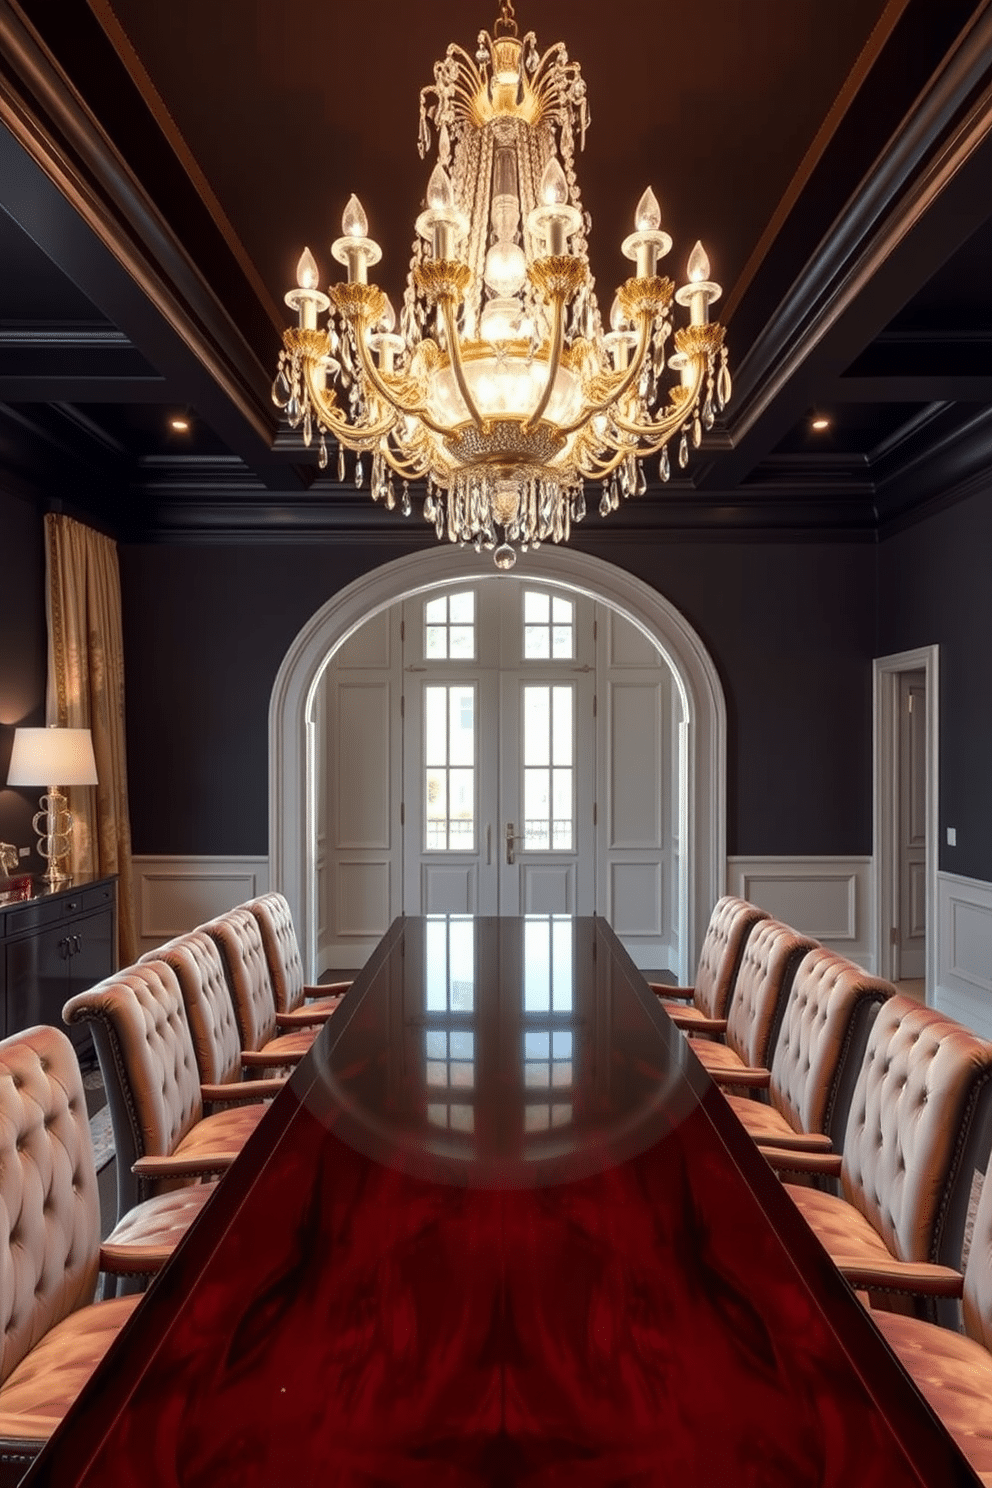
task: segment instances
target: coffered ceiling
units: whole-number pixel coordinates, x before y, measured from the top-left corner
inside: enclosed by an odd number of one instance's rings
[[[494,10],[454,0],[408,9],[391,0],[366,8],[323,0],[170,0],[0,0],[0,455],[8,477],[42,500],[65,500],[124,536],[166,538],[209,533],[267,534],[319,529],[384,536],[404,523],[317,470],[316,458],[280,420],[269,394],[295,261],[306,242],[331,279],[330,244],[351,191],[360,194],[384,254],[377,281],[398,299],[429,169],[416,152],[419,93],[450,40],[470,48]],[[692,7],[642,1],[518,0],[517,21],[545,45],[562,38],[586,78],[592,122],[577,172],[592,223],[591,260],[604,310],[627,267],[618,250],[644,186],[653,185],[675,243],[669,272],[680,281],[692,243],[702,237],[722,285],[736,396],[688,471],[612,516],[617,530],[673,527],[875,533],[932,501],[952,499],[987,474],[992,454],[992,0],[697,0]],[[186,434],[169,426],[177,414],[191,422]]]

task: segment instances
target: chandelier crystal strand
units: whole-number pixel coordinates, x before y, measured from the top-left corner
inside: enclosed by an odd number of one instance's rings
[[[709,307],[720,295],[701,243],[693,248],[682,288],[657,273],[657,263],[672,247],[653,190],[645,190],[621,248],[636,270],[617,290],[609,331],[604,330],[588,260],[588,216],[583,209],[574,162],[590,122],[584,82],[560,41],[542,53],[532,32],[520,39],[512,4],[504,3],[492,34],[481,31],[474,55],[452,43],[420,96],[420,158],[436,148],[398,317],[369,274],[382,257],[359,199],[349,199],[332,252],[348,277],[322,294],[316,262],[306,249],[287,299],[299,322],[285,333],[272,398],[308,446],[316,435],[324,468],[328,438],[338,445],[338,481],[345,480],[344,448],[356,452],[355,485],[364,484],[363,454],[370,455],[372,499],[408,514],[410,481],[424,481],[423,513],[439,538],[491,550],[502,569],[542,541],[566,542],[586,511],[584,480],[600,482],[602,515],[647,492],[644,458],[659,454],[659,479],[670,478],[669,439],[677,437],[680,470],[713,426],[731,391],[723,327],[709,320]],[[688,310],[688,324],[674,331],[674,355],[669,355],[673,303]]]

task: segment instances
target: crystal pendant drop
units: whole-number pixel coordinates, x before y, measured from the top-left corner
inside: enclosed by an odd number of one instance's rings
[[[391,477],[385,487],[385,505],[387,510],[391,511],[395,509],[396,505],[396,495],[394,485]]]
[[[643,462],[638,461],[637,466],[637,474],[636,494],[638,497],[645,495],[647,490],[647,481],[644,469]]]
[[[612,509],[609,487],[608,483],[604,481],[602,494],[599,505],[599,512],[602,517],[607,517],[610,513]]]
[[[401,512],[404,517],[409,517],[412,510],[412,506],[410,498],[408,481],[404,481],[403,486]]]
[[[424,508],[423,506],[425,520],[432,521],[435,519],[435,503],[433,497],[428,489],[424,502]]]
[[[689,461],[689,457],[687,433],[683,430],[679,446],[678,455],[678,462],[681,469],[687,468]]]
[[[298,401],[295,397],[290,397],[285,409],[288,420],[293,428],[298,427],[300,420],[300,409]]]
[[[586,501],[584,487],[580,487],[574,499],[573,506],[573,522],[580,522],[584,519],[587,513]]]
[[[704,405],[702,417],[703,426],[708,433],[713,429],[715,421],[715,415],[712,397],[708,396]]]
[[[717,393],[719,405],[722,410],[729,403],[732,392],[731,378],[728,366],[724,362],[720,368],[717,379]]]
[[[659,463],[659,475],[662,482],[668,482],[671,474],[670,459],[667,445],[665,445],[662,450]]]
[[[272,400],[276,407],[284,409],[288,403],[291,393],[290,386],[284,370],[280,369],[272,386]]]
[[[693,446],[698,449],[701,445],[702,441],[702,427],[698,413],[693,420],[693,427],[692,434]]]
[[[620,492],[616,476],[614,476],[610,489],[610,504],[612,510],[618,510],[620,503]]]
[[[503,543],[496,548],[493,556],[495,565],[499,570],[506,571],[512,568],[516,562],[516,553],[513,547],[507,543]]]
[[[363,466],[360,454],[356,460],[355,473],[355,487],[360,490],[363,484],[364,476]]]
[[[343,483],[345,479],[346,475],[345,458],[343,445],[338,445],[337,478],[339,483]]]
[[[310,407],[308,403],[304,411],[303,422],[303,438],[305,447],[309,448],[312,442],[312,437],[313,433]]]
[[[318,465],[321,470],[326,470],[328,462],[328,453],[324,436],[321,432],[319,447]]]

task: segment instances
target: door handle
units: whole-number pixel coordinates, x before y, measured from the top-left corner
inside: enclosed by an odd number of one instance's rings
[[[514,844],[520,842],[524,841],[524,834],[514,834],[514,823],[508,822],[505,829],[506,857],[507,865],[511,866],[515,863],[514,852]]]
[[[492,862],[492,828],[491,823],[486,826],[486,863],[488,867]]]

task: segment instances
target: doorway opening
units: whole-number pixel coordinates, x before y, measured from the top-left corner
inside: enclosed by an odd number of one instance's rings
[[[922,982],[927,1002],[932,998],[935,982],[935,928],[938,839],[938,648],[933,645],[876,659],[874,666],[874,913],[874,941],[878,974],[894,981]]]
[[[482,570],[475,552],[454,548],[409,556],[372,571],[332,598],[305,625],[287,653],[274,686],[270,706],[270,882],[284,891],[294,909],[308,976],[317,974],[321,895],[327,891],[319,875],[321,817],[320,704],[322,679],[333,656],[368,620],[398,603],[450,589],[452,583],[500,584],[500,574]],[[726,718],[722,687],[706,649],[684,617],[656,591],[614,566],[574,550],[544,550],[528,555],[527,577],[558,592],[597,602],[625,619],[653,644],[670,670],[679,708],[677,845],[679,860],[677,963],[671,968],[682,982],[690,978],[713,903],[724,890],[726,865],[725,832]]]

